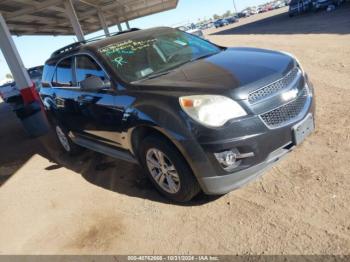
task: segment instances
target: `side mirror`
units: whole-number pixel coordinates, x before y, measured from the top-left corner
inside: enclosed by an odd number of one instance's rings
[[[97,76],[88,76],[87,78],[80,82],[80,84],[81,88],[85,90],[98,91],[102,89],[106,88],[105,82],[99,77]]]

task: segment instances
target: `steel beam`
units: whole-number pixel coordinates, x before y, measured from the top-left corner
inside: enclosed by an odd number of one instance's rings
[[[125,22],[127,29],[127,30],[131,30],[130,29],[129,21],[127,21]]]
[[[13,76],[17,87],[19,90],[23,101],[22,105],[15,109],[15,113],[21,121],[24,128],[28,134],[35,137],[46,134],[49,130],[49,124],[45,112],[44,112],[40,98],[34,84],[31,80],[19,54],[6,23],[1,13],[0,14],[0,47]]]
[[[123,31],[122,27],[120,23],[117,23],[118,31],[121,32]]]
[[[106,36],[109,36],[110,34],[107,23],[106,22],[105,18],[103,14],[99,9],[97,13],[100,21],[100,23],[103,29]]]
[[[7,63],[10,69],[16,83],[19,89],[24,89],[32,86],[32,83],[25,67],[23,63],[16,47],[13,40],[6,23],[1,13],[0,14],[0,47]]]
[[[79,42],[80,41],[84,41],[84,35],[76,13],[72,2],[71,0],[65,0],[64,4],[66,11],[66,13],[68,16],[74,31]]]

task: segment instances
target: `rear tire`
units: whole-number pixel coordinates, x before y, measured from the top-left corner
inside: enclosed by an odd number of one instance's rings
[[[170,200],[177,202],[188,202],[200,192],[200,187],[191,169],[186,161],[179,151],[168,141],[165,138],[153,136],[148,136],[142,142],[139,151],[139,159],[149,178],[159,192]]]

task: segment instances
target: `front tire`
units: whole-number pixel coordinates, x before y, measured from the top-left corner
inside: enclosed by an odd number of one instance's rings
[[[54,130],[56,134],[57,139],[63,151],[71,155],[75,155],[81,151],[81,148],[72,141],[68,135],[68,133],[66,129],[62,126],[60,124],[56,123],[54,126]]]
[[[200,187],[191,169],[179,151],[168,141],[166,139],[154,136],[149,136],[142,141],[139,153],[140,162],[146,171],[149,178],[159,192],[170,200],[177,202],[188,202],[200,192]]]

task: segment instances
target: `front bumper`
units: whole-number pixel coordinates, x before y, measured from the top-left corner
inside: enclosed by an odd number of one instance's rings
[[[297,119],[287,125],[274,129],[270,129],[265,126],[259,117],[255,117],[236,123],[221,131],[216,130],[212,133],[202,132],[206,135],[197,141],[187,141],[183,144],[187,152],[192,151],[186,157],[192,168],[203,191],[207,194],[218,195],[227,193],[242,186],[261,175],[276,162],[288,153],[294,149],[295,145],[293,134],[293,127],[306,119],[309,114],[315,115],[315,103],[312,91],[310,98],[310,102],[301,116]],[[246,153],[253,152],[255,156],[243,160],[237,168],[230,172],[225,171],[218,162],[214,155],[215,152],[220,152],[236,148],[241,153]],[[216,140],[219,136],[220,140]]]
[[[200,183],[202,186],[202,190],[207,194],[214,194],[216,195],[225,194],[231,191],[239,188],[262,175],[266,171],[271,167],[284,156],[288,153],[291,152],[294,147],[295,146],[291,143],[280,148],[269,154],[268,158],[263,162],[251,167],[228,175],[202,178]]]

